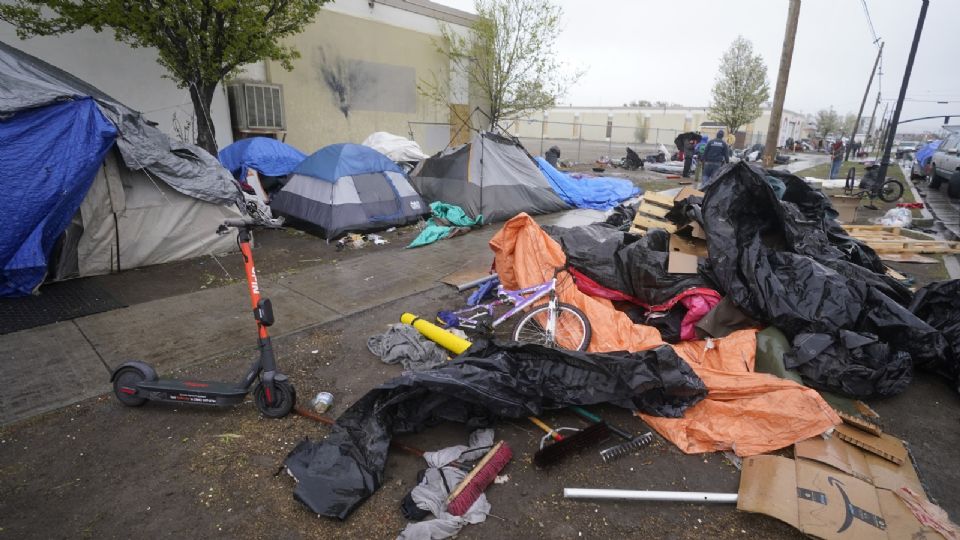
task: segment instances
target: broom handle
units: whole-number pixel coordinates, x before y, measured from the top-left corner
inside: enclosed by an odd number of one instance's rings
[[[600,417],[578,406],[569,406],[568,408],[575,413],[587,420],[596,423],[605,421]],[[626,440],[631,440],[636,436],[612,424],[607,423],[607,425],[611,431],[620,437]]]
[[[539,419],[533,416],[529,416],[528,419],[543,430],[552,437],[555,441],[560,441],[564,439],[564,437],[545,423]]]

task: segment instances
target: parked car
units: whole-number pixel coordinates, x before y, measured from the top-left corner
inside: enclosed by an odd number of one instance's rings
[[[949,132],[948,136],[934,153],[931,162],[931,189],[938,189],[942,182],[948,182],[948,196],[960,199],[960,126],[946,127]]]
[[[917,147],[918,146],[916,142],[911,142],[907,141],[909,142],[904,142],[898,145],[895,151],[895,159],[913,159],[913,155],[916,151]]]

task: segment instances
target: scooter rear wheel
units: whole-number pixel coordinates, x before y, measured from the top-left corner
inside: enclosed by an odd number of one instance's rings
[[[275,381],[274,386],[276,393],[273,405],[270,405],[266,397],[263,384],[258,382],[253,392],[254,401],[259,411],[265,416],[271,418],[280,418],[284,417],[290,413],[294,406],[296,401],[296,394],[294,386],[286,381]]]
[[[135,407],[142,406],[148,399],[129,394],[124,389],[135,388],[139,382],[143,381],[146,377],[143,372],[136,368],[132,367],[125,367],[118,372],[114,378],[113,388],[115,395],[120,402],[126,406]]]

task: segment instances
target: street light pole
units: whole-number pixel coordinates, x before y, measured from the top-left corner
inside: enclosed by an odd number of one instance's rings
[[[929,4],[929,0],[922,0],[922,4],[904,74],[896,106],[891,120],[888,125],[888,132],[883,157],[880,164],[877,178],[882,180],[885,179],[889,163],[891,151],[896,134],[900,116],[915,58],[926,14]]]

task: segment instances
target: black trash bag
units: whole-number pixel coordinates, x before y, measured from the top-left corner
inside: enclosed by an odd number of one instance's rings
[[[715,288],[698,274],[672,274],[667,271],[669,256],[669,233],[662,229],[651,229],[636,241],[626,245],[616,253],[616,263],[619,275],[628,288],[624,292],[647,304],[658,305],[666,302],[685,290],[695,287]]]
[[[627,232],[631,227],[634,219],[637,213],[637,208],[630,204],[621,203],[614,208],[611,213],[604,222],[605,224],[613,227],[620,231]]]
[[[303,441],[288,456],[284,464],[297,481],[293,496],[316,514],[344,519],[381,486],[390,441],[393,435],[415,432],[444,420],[465,423],[472,429],[490,424],[496,416],[519,418],[566,406],[608,403],[658,416],[680,417],[686,409],[703,399],[707,393],[704,383],[689,366],[668,346],[635,353],[594,354],[550,349],[540,345],[478,341],[465,353],[446,365],[420,372],[406,372],[370,391],[342,414],[324,441]]]
[[[808,384],[817,389],[835,391],[854,398],[886,397],[896,395],[906,389],[912,379],[912,365],[909,353],[894,350],[888,345],[879,341],[877,335],[841,330],[838,336],[820,333],[798,334],[793,341],[794,349],[783,356],[786,369],[797,370]]]
[[[656,328],[660,333],[662,340],[671,344],[675,344],[681,342],[682,321],[687,312],[687,308],[683,306],[679,301],[666,311],[651,312],[641,307],[630,304],[624,311],[634,324],[646,325]]]
[[[636,235],[626,234],[609,225],[596,223],[584,226],[571,228],[551,227],[544,227],[545,231],[561,245],[568,263],[588,277],[605,287],[629,294],[629,284],[624,279],[616,262],[616,253],[626,245],[637,240]]]
[[[948,280],[929,284],[917,291],[911,304],[909,310],[937,330],[944,339],[945,348],[942,356],[917,366],[935,372],[947,378],[960,393],[960,280]]]

